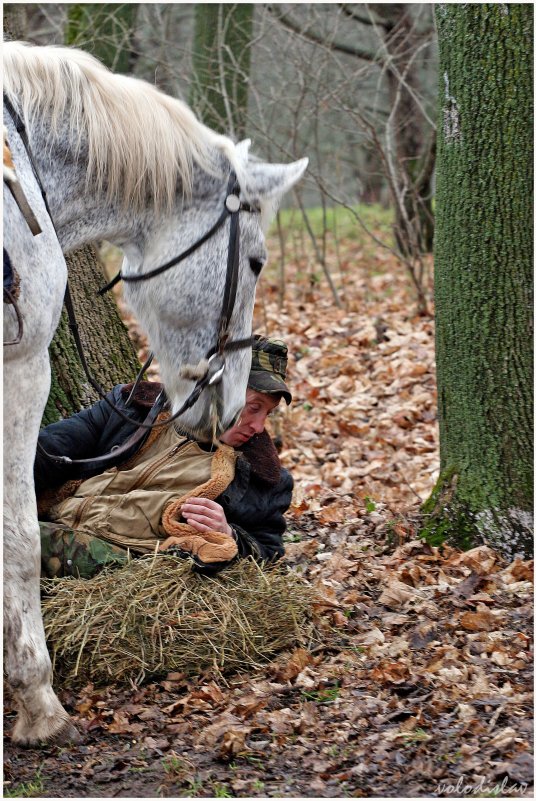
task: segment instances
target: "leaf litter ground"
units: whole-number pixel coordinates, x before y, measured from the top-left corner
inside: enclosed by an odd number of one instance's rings
[[[286,538],[286,563],[314,585],[324,602],[312,610],[319,645],[290,649],[259,670],[222,675],[214,671],[190,679],[178,671],[144,686],[85,686],[81,691],[59,690],[85,738],[83,746],[20,751],[4,740],[5,795],[60,797],[262,797],[495,796],[532,797],[532,669],[533,563],[518,560],[508,565],[486,545],[464,554],[445,546],[441,551],[418,540],[420,502],[428,497],[437,476],[438,460],[432,317],[416,315],[406,276],[390,256],[350,240],[340,244],[331,265],[345,306],[338,309],[307,254],[299,253],[287,267],[285,304],[279,307],[280,278],[270,273],[260,281],[254,330],[283,338],[290,347],[289,376],[295,403],[272,421],[272,433],[282,441],[281,459],[294,475],[296,485]],[[132,337],[142,352],[146,349],[143,333],[123,308]],[[7,702],[6,722],[13,716]]]

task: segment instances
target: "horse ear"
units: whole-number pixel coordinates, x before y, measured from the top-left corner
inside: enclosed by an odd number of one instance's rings
[[[271,164],[250,162],[247,166],[244,191],[247,196],[259,198],[265,200],[276,200],[282,197],[303,175],[308,165],[308,159],[304,158],[287,165],[279,164]]]
[[[251,139],[245,139],[236,144],[236,152],[239,158],[246,164],[247,164],[249,156],[249,151],[251,144]]]

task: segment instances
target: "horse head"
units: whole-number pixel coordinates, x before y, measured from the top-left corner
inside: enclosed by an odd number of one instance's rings
[[[243,407],[252,351],[247,343],[251,335],[256,284],[267,260],[265,233],[281,198],[302,176],[307,166],[307,158],[288,164],[269,164],[247,159],[248,142],[237,144],[232,168],[229,164],[224,178],[197,170],[191,198],[182,197],[169,214],[159,215],[140,243],[126,246],[122,274],[145,276],[177,255],[194,249],[191,255],[160,274],[143,281],[125,282],[125,299],[146,327],[150,344],[159,362],[162,379],[174,413],[181,408],[207,367],[207,356],[227,344],[218,363],[224,367],[218,382],[204,390],[194,405],[180,416],[180,427],[202,439],[209,440],[220,434],[234,423]],[[239,232],[236,245],[232,240],[230,214],[210,237],[197,248],[195,243],[214,227],[229,203],[229,172],[236,175],[235,196],[239,219]],[[225,312],[222,306],[230,278],[228,265],[234,256],[233,247],[238,249],[236,256],[236,295],[232,307]],[[223,344],[219,339],[223,322],[227,323]]]

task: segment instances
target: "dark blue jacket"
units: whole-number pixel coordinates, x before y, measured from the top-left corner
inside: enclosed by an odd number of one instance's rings
[[[215,500],[224,508],[228,522],[235,532],[240,556],[254,555],[258,560],[271,560],[279,558],[284,552],[282,539],[286,526],[284,514],[290,505],[293,483],[290,473],[281,467],[275,446],[265,430],[252,438],[238,450],[235,477],[225,492]],[[153,382],[142,382],[129,408],[124,405],[132,385],[118,385],[107,396],[133,420],[132,425],[119,417],[105,400],[64,420],[52,424],[43,429],[39,436],[39,444],[50,454],[67,456],[73,459],[93,459],[121,446],[137,429],[136,422],[143,421],[162,386]],[[111,459],[107,464],[69,465],[57,465],[38,451],[34,467],[34,474],[37,495],[74,479],[86,479],[108,468],[126,462],[141,448],[149,431],[135,446],[115,460]]]

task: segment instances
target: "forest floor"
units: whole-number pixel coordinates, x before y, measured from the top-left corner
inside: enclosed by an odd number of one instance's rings
[[[272,432],[282,438],[282,462],[294,473],[296,485],[286,538],[286,563],[317,587],[327,604],[314,615],[319,638],[313,648],[301,645],[254,671],[228,675],[205,674],[192,679],[176,673],[140,687],[86,685],[79,693],[63,688],[59,695],[85,737],[82,745],[70,748],[15,749],[6,735],[4,747],[4,797],[461,797],[532,797],[532,667],[533,563],[517,560],[509,565],[485,545],[464,554],[449,547],[435,548],[418,539],[421,502],[428,497],[438,473],[438,457],[432,316],[417,315],[407,276],[388,252],[350,239],[340,243],[330,262],[345,306],[337,309],[325,281],[305,254],[298,255],[287,268],[285,304],[279,308],[276,268],[260,281],[254,330],[283,338],[289,346],[289,379],[295,402],[275,419]],[[143,336],[131,318],[126,320],[136,341],[143,347]],[[13,714],[8,705],[5,719],[9,730]]]

